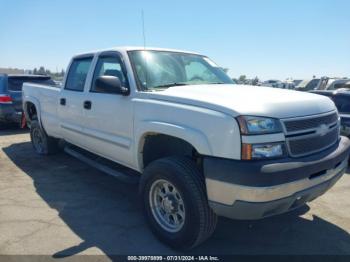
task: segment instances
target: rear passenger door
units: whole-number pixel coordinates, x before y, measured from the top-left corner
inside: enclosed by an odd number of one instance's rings
[[[84,56],[73,59],[70,66],[65,83],[60,93],[58,104],[58,114],[60,122],[61,136],[67,141],[71,143],[85,148],[85,136],[83,131],[84,117],[83,107],[86,94],[83,92],[86,84],[86,80],[89,74],[91,74],[91,67],[93,56]]]
[[[131,101],[130,95],[124,96],[111,91],[110,93],[102,92],[95,87],[96,78],[105,75],[115,76],[119,78],[124,88],[130,88],[125,67],[121,55],[117,52],[104,52],[99,55],[94,71],[90,87],[87,93],[87,99],[83,102],[87,105],[84,109],[85,120],[84,131],[86,135],[86,144],[89,150],[104,157],[128,166],[133,166],[132,144],[133,132],[133,107]]]

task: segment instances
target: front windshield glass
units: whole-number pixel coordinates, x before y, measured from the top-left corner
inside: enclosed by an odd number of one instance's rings
[[[139,85],[142,90],[161,90],[172,86],[181,85],[212,84],[234,84],[233,80],[218,66],[208,58],[203,56],[192,54],[164,51],[155,51],[142,50],[138,51],[133,51],[129,52],[130,59],[134,68],[134,71]]]
[[[302,81],[295,87],[300,88],[305,88],[306,86],[310,81],[311,80],[304,80]]]
[[[300,83],[297,87],[298,88],[302,88],[306,91],[312,90],[316,88],[320,80],[321,79],[313,79],[311,80],[305,80]]]

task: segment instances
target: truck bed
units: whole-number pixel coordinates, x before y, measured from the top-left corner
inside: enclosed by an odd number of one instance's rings
[[[31,83],[23,83],[23,100],[26,103],[33,103],[36,107],[39,112],[37,111],[39,120],[42,124],[46,131],[55,136],[60,138],[59,129],[59,119],[57,110],[60,90],[60,87],[39,84]],[[26,106],[26,104],[23,105]]]

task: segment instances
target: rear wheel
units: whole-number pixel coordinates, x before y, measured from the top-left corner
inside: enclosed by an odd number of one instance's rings
[[[217,221],[217,217],[209,207],[205,187],[204,179],[194,162],[187,158],[177,157],[170,157],[157,160],[153,162],[146,168],[144,173],[141,178],[140,189],[145,215],[150,225],[152,230],[158,238],[172,247],[182,249],[189,249],[198,245],[211,236],[215,229]]]
[[[58,145],[58,139],[56,139],[47,135],[46,133],[42,128],[37,120],[32,120],[31,123],[30,128],[30,132],[31,140],[33,147],[38,154],[45,155],[53,154],[57,152],[59,148]]]

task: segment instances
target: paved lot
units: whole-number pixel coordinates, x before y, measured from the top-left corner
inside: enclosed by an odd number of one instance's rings
[[[126,185],[113,178],[93,169],[63,153],[49,157],[39,157],[32,150],[28,134],[17,130],[1,130],[0,135],[0,254],[44,254],[56,256],[60,255],[89,254],[176,254],[176,252],[163,245],[152,235],[145,222],[141,213],[137,193],[137,186]],[[220,219],[216,232],[211,239],[191,252],[197,254],[350,254],[350,175],[346,174],[328,193],[305,207],[292,213],[254,222]]]

